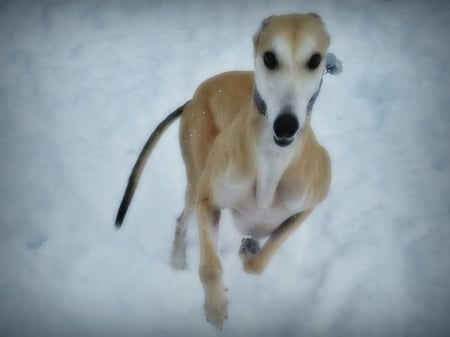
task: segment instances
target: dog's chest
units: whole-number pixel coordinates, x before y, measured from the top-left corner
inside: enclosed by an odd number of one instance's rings
[[[243,177],[233,170],[229,170],[226,174],[218,179],[213,190],[215,203],[221,208],[227,208],[231,209],[236,227],[242,235],[249,235],[256,238],[261,238],[266,236],[273,232],[282,222],[292,215],[305,209],[308,208],[306,196],[297,189],[296,192],[292,192],[292,188],[284,185],[282,180],[270,181],[275,186],[266,186],[263,192],[267,200],[262,206],[257,190],[258,188],[257,177]],[[269,192],[271,189],[273,193]]]

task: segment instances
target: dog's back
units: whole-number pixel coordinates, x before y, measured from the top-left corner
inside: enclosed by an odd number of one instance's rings
[[[198,87],[192,99],[191,103],[186,107],[186,111],[182,117],[183,124],[187,119],[191,123],[201,122],[207,118],[213,124],[217,131],[222,130],[230,125],[236,116],[249,102],[253,91],[253,72],[249,71],[233,71],[220,74],[206,80]]]

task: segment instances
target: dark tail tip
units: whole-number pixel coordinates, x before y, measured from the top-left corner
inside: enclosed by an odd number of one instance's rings
[[[116,218],[115,222],[115,226],[117,229],[121,228],[124,218],[127,212],[128,207],[132,198],[134,191],[134,185],[132,181],[130,180],[128,184],[123,198],[120,205]]]
[[[123,220],[123,216],[118,214],[115,221],[115,227],[116,229],[120,229],[122,225]]]
[[[125,206],[125,208],[121,205],[119,209],[118,213],[115,220],[115,225],[116,229],[120,229],[122,225],[125,215],[127,210]]]

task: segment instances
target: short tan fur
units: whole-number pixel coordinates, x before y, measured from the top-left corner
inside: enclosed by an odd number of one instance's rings
[[[310,124],[311,114],[307,112],[308,101],[318,91],[324,70],[324,60],[330,41],[321,19],[314,13],[273,16],[265,19],[253,39],[254,44],[255,72],[229,72],[212,77],[201,84],[190,101],[174,117],[181,115],[179,138],[187,175],[187,184],[184,209],[177,222],[172,254],[172,267],[179,269],[186,268],[185,243],[186,226],[190,217],[197,211],[200,248],[200,260],[199,275],[203,286],[205,298],[204,307],[207,320],[219,329],[228,315],[228,306],[222,278],[222,268],[217,248],[217,231],[221,209],[231,209],[237,229],[247,238],[243,240],[240,252],[244,270],[257,275],[262,272],[277,249],[307,217],[315,206],[326,197],[330,185],[331,167],[328,153],[317,141]],[[154,145],[154,139],[144,150],[143,160],[136,165],[129,183],[129,189],[134,191],[145,161]],[[131,198],[129,195],[122,203],[116,224],[121,224]],[[256,90],[264,103],[264,107],[258,106],[255,99]],[[269,237],[260,249],[256,240]],[[160,129],[164,128],[174,119],[170,117]]]

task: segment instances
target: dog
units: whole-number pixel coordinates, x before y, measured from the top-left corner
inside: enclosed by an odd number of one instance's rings
[[[310,214],[315,206],[325,198],[329,190],[331,175],[331,166],[329,154],[317,141],[310,124],[312,107],[321,87],[330,38],[320,17],[314,13],[273,16],[266,18],[253,38],[255,71],[236,71],[220,74],[205,81],[197,89],[192,99],[169,115],[155,130],[145,145],[134,167],[116,218],[116,226],[120,228],[147,159],[164,130],[180,116],[179,139],[187,176],[187,184],[184,209],[177,220],[171,263],[176,270],[186,268],[185,239],[188,221],[196,210],[198,222],[200,253],[199,275],[204,291],[204,307],[206,319],[217,328],[221,328],[228,314],[228,305],[222,278],[222,268],[217,249],[217,231],[222,209],[230,209],[236,226],[243,236],[239,253],[245,272],[260,274],[279,247]],[[261,248],[258,240],[267,237]]]

